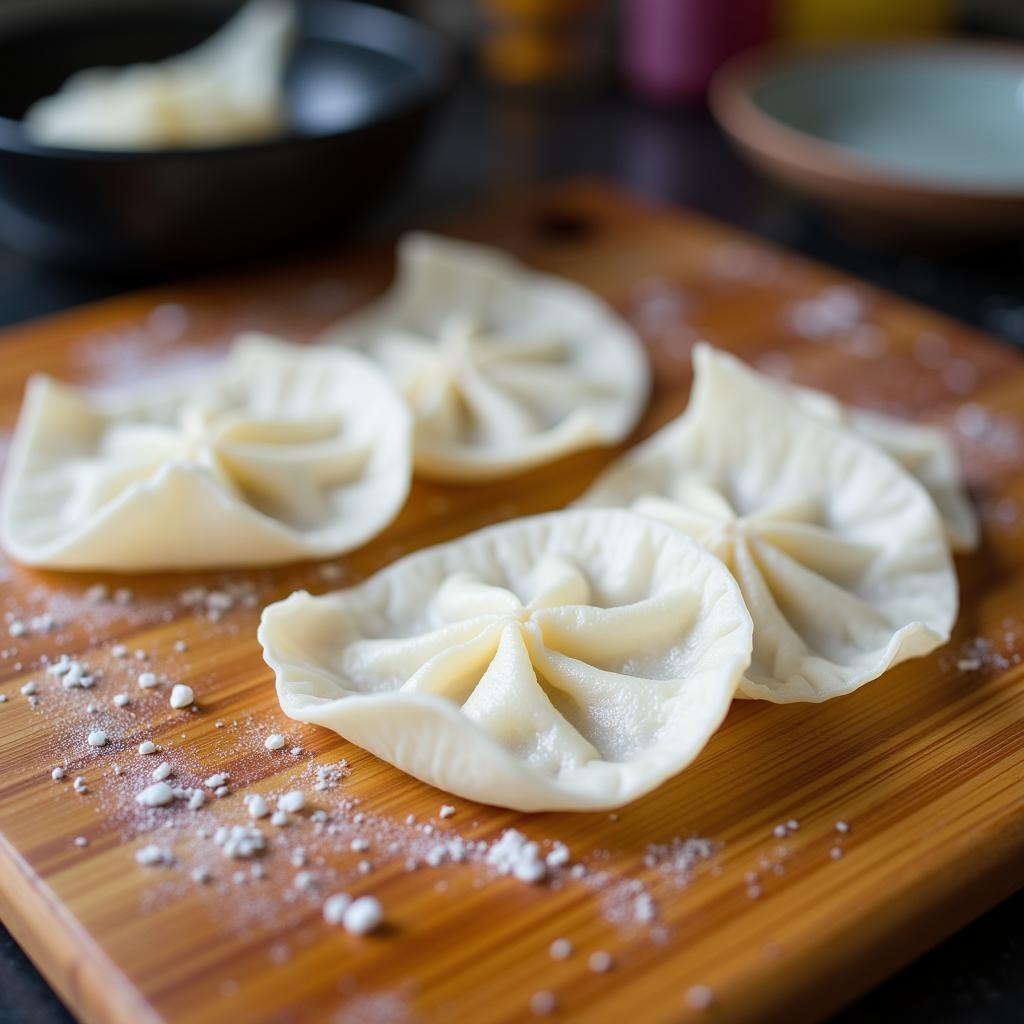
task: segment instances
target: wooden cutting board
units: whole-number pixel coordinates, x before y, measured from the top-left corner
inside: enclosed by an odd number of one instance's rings
[[[514,1021],[530,1018],[552,992],[555,1019],[587,1021],[808,1021],[821,1018],[1024,883],[1024,632],[1024,539],[1016,512],[1024,493],[1024,358],[970,330],[689,213],[642,205],[598,183],[576,183],[495,204],[448,229],[506,247],[538,267],[576,279],[604,296],[637,324],[649,347],[658,383],[641,434],[682,409],[689,381],[689,347],[700,336],[763,367],[861,403],[953,426],[986,524],[983,549],[959,561],[964,605],[954,639],[944,651],[904,665],[853,695],[818,706],[738,702],[695,766],[620,813],[520,815],[452,799],[454,817],[438,818],[445,797],[321,730],[282,717],[254,635],[259,605],[301,586],[320,591],[360,578],[407,551],[516,514],[558,508],[579,494],[615,452],[588,452],[500,484],[455,488],[417,484],[402,518],[376,542],[327,568],[307,564],[277,571],[124,577],[46,573],[2,565],[2,611],[31,628],[0,651],[0,913],[74,1012],[87,1022]],[[220,351],[235,331],[253,326],[303,339],[384,287],[392,270],[390,245],[275,271],[134,294],[9,330],[3,335],[0,416],[5,433],[13,425],[25,379],[35,369],[91,384],[121,383]],[[480,864],[408,867],[432,842],[422,826],[469,839],[492,840],[512,825],[539,841],[564,841],[585,872],[536,887],[492,875]],[[307,813],[273,835],[260,869],[221,858],[209,834],[217,824],[244,822],[243,792],[277,794],[297,786],[307,793]],[[229,771],[231,793],[202,810],[139,812],[132,798],[164,757],[183,786]],[[389,922],[380,934],[360,939],[322,921],[321,898],[339,890],[377,895]],[[77,656],[104,676],[91,691],[66,691],[39,664],[62,653]],[[240,601],[216,622],[181,603],[181,592],[192,585],[233,589]],[[174,867],[139,867],[133,852],[149,841],[174,851]],[[200,710],[174,712],[166,702],[170,680],[193,685]],[[317,768],[345,757],[351,774],[317,792]],[[702,862],[671,842],[696,836],[714,841],[715,854]],[[122,603],[89,599],[95,583],[133,591]],[[299,847],[317,881],[297,889]],[[610,971],[590,970],[588,959],[598,949],[612,954]],[[262,740],[274,730],[287,735],[288,748],[268,752]],[[146,669],[168,682],[145,692],[134,681]],[[149,737],[166,748],[161,756],[140,757],[136,746]],[[30,619],[50,611],[55,631],[33,633]],[[112,742],[92,752],[85,737],[98,726]],[[554,960],[548,945],[568,938],[573,954]],[[212,883],[191,881],[197,864],[210,867]],[[781,839],[772,829],[792,819],[800,826]],[[371,841],[368,852],[351,851],[353,837]],[[119,710],[111,697],[123,690],[132,702]],[[19,688],[35,680],[36,706]],[[66,780],[50,780],[55,765],[66,765]]]

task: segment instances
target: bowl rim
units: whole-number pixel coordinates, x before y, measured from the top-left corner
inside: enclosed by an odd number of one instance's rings
[[[840,184],[873,187],[912,197],[944,198],[997,205],[1024,201],[1024,184],[1018,189],[995,188],[923,179],[911,173],[888,169],[860,156],[856,149],[821,138],[786,123],[765,110],[753,100],[757,89],[774,77],[807,70],[826,61],[843,61],[862,65],[874,60],[924,55],[939,62],[970,57],[981,63],[994,58],[1019,65],[1024,79],[1024,45],[999,41],[894,40],[873,42],[815,44],[773,43],[746,51],[728,61],[715,75],[709,88],[709,104],[716,121],[737,144],[778,164]]]
[[[392,10],[356,0],[294,0],[298,6],[322,18],[346,14],[360,20],[366,29],[362,35],[371,39],[386,35],[390,27],[415,40],[417,55],[416,70],[421,79],[418,87],[406,90],[370,119],[346,127],[318,132],[299,133],[286,127],[279,135],[255,141],[202,146],[183,146],[149,149],[95,149],[40,144],[32,141],[25,131],[21,119],[0,115],[0,152],[53,160],[96,162],[111,162],[209,159],[270,153],[303,144],[313,144],[354,135],[380,126],[434,103],[450,91],[454,80],[454,52],[449,42],[439,33],[416,19]],[[177,6],[173,0],[146,4],[141,8],[127,11],[113,0],[105,0],[77,13],[83,22],[133,13],[171,12]],[[9,31],[12,35],[45,25],[44,19],[29,15],[12,20]],[[374,46],[368,42],[366,47],[387,53],[387,47]]]

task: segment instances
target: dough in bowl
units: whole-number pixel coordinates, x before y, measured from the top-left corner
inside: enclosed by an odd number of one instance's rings
[[[403,558],[357,586],[318,598],[300,591],[264,610],[258,633],[286,715],[327,727],[425,782],[471,799],[526,811],[599,809],[621,805],[653,789],[693,761],[722,720],[751,655],[751,623],[737,586],[724,566],[691,540],[664,525],[622,510],[574,510],[515,520]]]
[[[328,331],[326,340],[358,347],[376,358],[395,380],[413,409],[416,427],[415,468],[423,477],[455,481],[497,479],[591,446],[617,444],[631,432],[646,404],[651,374],[641,344],[629,327],[596,296],[569,281],[534,272],[497,250],[427,234],[411,234],[400,242],[397,281],[383,298]]]
[[[694,349],[695,383],[686,413],[612,465],[581,499],[581,506],[624,506],[670,524],[700,541],[730,567],[739,583],[754,623],[754,657],[740,688],[745,695],[779,702],[820,701],[854,690],[903,660],[928,653],[948,639],[958,608],[957,582],[939,513],[923,487],[891,457],[850,430],[808,413],[793,391],[754,372],[733,357],[702,344]]]
[[[251,0],[216,33],[193,50],[156,63],[83,69],[70,77],[58,92],[31,105],[22,123],[28,138],[41,145],[92,150],[145,150],[218,146],[259,141],[281,133],[285,124],[284,76],[296,31],[297,13],[293,0]]]
[[[262,565],[342,553],[368,541],[392,521],[404,504],[411,480],[411,416],[389,380],[373,363],[357,353],[293,345],[260,334],[242,335],[224,361],[118,393],[90,393],[41,375],[30,379],[13,442],[0,503],[0,528],[5,550],[19,562],[55,568],[129,571]]]

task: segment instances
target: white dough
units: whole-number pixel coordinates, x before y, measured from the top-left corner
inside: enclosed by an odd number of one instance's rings
[[[6,551],[21,562],[64,569],[140,570],[259,565],[338,554],[367,542],[395,518],[407,497],[411,473],[411,420],[404,403],[377,366],[357,353],[292,345],[261,335],[242,335],[224,360],[188,375],[152,381],[149,387],[105,395],[85,392],[41,375],[31,378],[15,434],[0,507],[0,529]]]
[[[844,406],[830,395],[813,389],[797,388],[794,393],[808,411],[837,423],[842,423],[887,452],[922,483],[932,498],[942,517],[950,543],[956,552],[968,552],[976,549],[979,542],[979,527],[976,514],[966,493],[956,453],[945,431],[937,427],[909,422],[871,411]]]
[[[683,415],[615,463],[581,499],[581,506],[624,506],[669,523],[698,540],[726,562],[738,580],[754,622],[753,660],[740,689],[745,695],[780,702],[824,700],[854,690],[903,660],[927,653],[947,640],[958,609],[957,583],[939,514],[923,487],[893,459],[849,430],[808,414],[792,390],[755,373],[734,358],[702,344],[694,352],[696,376],[689,407]]]
[[[74,73],[56,94],[34,103],[22,122],[27,136],[41,145],[100,150],[144,150],[225,145],[259,140],[281,133],[285,119],[283,79],[296,28],[296,6],[287,0],[251,0],[223,28],[193,50],[158,63],[93,68]]]
[[[692,762],[721,722],[750,657],[751,622],[735,582],[722,564],[672,528],[624,511],[574,510],[515,520],[403,558],[356,587],[318,598],[300,591],[264,611],[258,634],[267,663],[275,670],[281,707],[293,719],[323,725],[433,786],[471,799],[527,811],[611,808],[638,798]]]
[[[400,242],[397,281],[383,298],[329,330],[324,340],[356,346],[377,358],[397,382],[412,407],[416,423],[415,462],[417,473],[438,480],[479,480],[503,477],[591,446],[617,444],[629,434],[644,409],[649,389],[650,371],[641,344],[630,328],[597,297],[569,281],[531,271],[510,257],[493,249],[426,234],[411,234]]]

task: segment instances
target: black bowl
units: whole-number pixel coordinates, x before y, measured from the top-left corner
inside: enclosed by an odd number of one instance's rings
[[[196,270],[275,253],[336,236],[374,206],[400,179],[424,134],[430,114],[448,89],[452,63],[446,42],[414,21],[380,8],[337,0],[303,0],[298,38],[287,76],[289,127],[285,135],[266,142],[212,148],[127,152],[79,150],[35,145],[24,133],[19,119],[34,100],[55,92],[71,73],[85,67],[157,60],[190,48],[213,33],[238,8],[238,2],[186,5],[177,0],[148,0],[145,5],[91,4],[87,10],[16,25],[0,33],[0,237],[14,248],[60,263],[97,270],[139,273]]]

